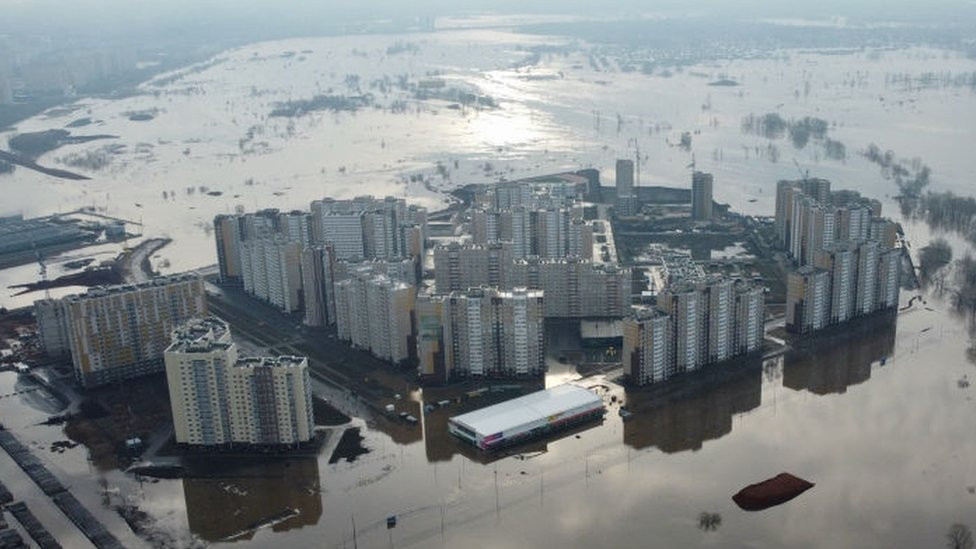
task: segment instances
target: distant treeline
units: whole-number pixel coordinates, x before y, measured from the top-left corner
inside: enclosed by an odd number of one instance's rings
[[[976,199],[969,197],[958,196],[950,192],[938,193],[929,192],[922,199],[915,202],[913,214],[917,217],[923,218],[932,228],[941,230],[954,231],[962,235],[969,241],[976,244]]]
[[[842,143],[829,138],[830,123],[825,120],[814,117],[786,120],[777,113],[768,113],[761,116],[751,113],[742,119],[741,128],[743,133],[760,136],[773,140],[780,139],[787,135],[795,148],[803,149],[812,141],[822,144],[826,157],[835,160],[846,160],[846,146]]]
[[[900,194],[904,197],[914,198],[919,197],[924,189],[928,186],[931,172],[930,168],[918,158],[914,158],[909,162],[898,160],[892,150],[888,150],[882,153],[881,149],[876,145],[872,143],[863,154],[865,158],[879,166],[885,179],[893,179],[899,189]]]
[[[321,111],[329,111],[338,112],[342,111],[353,112],[372,103],[372,99],[370,95],[350,96],[328,95],[317,95],[310,99],[296,100],[278,103],[270,113],[270,117],[298,117],[308,112]]]

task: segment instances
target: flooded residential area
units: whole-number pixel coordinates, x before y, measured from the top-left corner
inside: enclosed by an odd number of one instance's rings
[[[21,501],[62,547],[797,547],[972,547],[976,518],[976,157],[976,11],[971,4],[949,2],[937,23],[855,17],[739,17],[724,26],[671,9],[621,18],[615,13],[451,13],[395,28],[380,18],[322,33],[296,31],[227,43],[221,50],[143,75],[121,94],[82,92],[0,129],[0,426],[31,458],[0,450],[0,521],[31,547],[43,545],[15,503]],[[309,398],[298,407],[312,429],[301,443],[212,446],[185,444],[198,427],[175,403],[176,368],[167,334],[165,368],[94,382],[99,363],[52,355],[38,307],[137,290],[191,279],[200,283],[158,309],[198,308],[221,322],[187,338],[190,351],[227,352],[231,362],[299,363]],[[803,272],[799,253],[777,243],[785,181],[797,187],[826,180],[838,209],[873,200],[871,218],[890,220],[898,283],[894,303],[807,333],[794,328],[794,274]],[[338,314],[338,328],[312,319],[311,253],[341,254],[324,220],[366,195],[385,199],[403,233],[381,269],[391,297],[400,287],[386,280],[409,247],[415,212],[424,210],[412,269],[403,358],[344,328],[340,256],[321,295],[323,318]],[[718,277],[755,290],[761,307],[756,345],[722,360],[639,381],[628,326],[665,314],[663,295],[685,278],[704,285]],[[498,207],[503,188],[524,183],[541,211],[572,211],[565,227],[590,225],[585,261],[562,249],[551,263],[586,263],[603,277],[625,268],[623,314],[539,313],[539,348],[520,339],[542,285],[544,259],[511,250],[501,228],[478,221],[498,209],[497,224],[528,203]],[[304,309],[261,295],[245,260],[237,283],[229,283],[225,226],[243,232],[274,209],[277,245],[289,215],[307,215],[301,238],[327,245],[295,247]],[[585,389],[603,403],[599,417],[576,417],[489,450],[458,434],[455,418],[566,384]],[[495,354],[514,344],[513,361],[538,356],[540,370],[490,374],[444,357],[466,332],[448,326],[451,307],[462,299],[515,311],[492,321]],[[515,254],[507,287],[493,262],[481,272],[450,264],[479,283],[444,289],[439,255],[494,246]],[[732,497],[784,472],[810,485],[776,504],[749,511]],[[296,403],[304,398],[291,373],[228,395],[259,409],[263,387]],[[26,69],[0,61],[0,109],[5,109],[4,77],[13,73],[9,105],[28,105]],[[696,200],[701,174],[709,177],[706,221]],[[302,429],[277,410],[274,433]],[[428,346],[434,309],[444,335]],[[613,309],[610,297],[573,306]],[[44,231],[44,239],[25,245],[27,231]],[[199,390],[201,377],[189,377],[181,390]],[[565,188],[584,189],[567,207]],[[131,303],[112,318],[136,317]],[[549,222],[532,214],[531,231]],[[362,320],[371,338],[378,323]]]

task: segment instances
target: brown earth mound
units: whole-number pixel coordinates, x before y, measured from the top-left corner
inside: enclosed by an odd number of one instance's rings
[[[774,477],[759,483],[747,486],[732,497],[733,501],[741,508],[748,511],[757,511],[781,504],[791,500],[814,486],[814,484],[787,473],[782,473]]]

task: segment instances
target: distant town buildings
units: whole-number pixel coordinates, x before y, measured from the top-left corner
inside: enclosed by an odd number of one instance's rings
[[[44,300],[34,303],[42,341],[50,353],[63,354],[65,341],[78,379],[84,387],[93,387],[160,371],[163,367],[163,352],[169,344],[170,333],[177,326],[191,318],[207,315],[207,308],[202,278],[192,275],[181,275],[156,279],[149,283],[92,288],[85,294],[68,296],[59,300]]]
[[[761,350],[764,334],[765,313],[763,288],[745,282],[718,276],[702,279],[690,279],[671,284],[658,294],[656,309],[641,307],[624,319],[623,361],[626,376],[634,385],[645,385],[664,381],[679,373],[694,371],[704,366]]]
[[[307,361],[305,357],[241,358],[227,326],[223,321],[211,317],[192,319],[174,330],[171,343],[164,354],[176,443],[201,446],[252,445],[291,445],[309,441],[314,435],[314,422],[310,381]]]
[[[704,221],[711,220],[713,216],[713,175],[709,173],[694,171],[692,177],[692,218],[697,221]]]
[[[901,250],[897,247],[898,229],[894,222],[880,217],[882,207],[878,201],[863,198],[855,191],[831,191],[829,180],[807,178],[799,181],[780,181],[777,185],[775,228],[778,241],[799,266],[787,276],[787,329],[797,333],[808,333],[881,310],[897,307]]]

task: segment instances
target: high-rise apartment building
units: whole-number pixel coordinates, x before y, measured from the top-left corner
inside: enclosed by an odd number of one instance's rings
[[[880,251],[886,251],[895,248],[898,241],[898,225],[890,219],[884,218],[872,218],[870,223],[869,234],[869,239],[879,242]]]
[[[423,295],[419,298],[418,311],[421,324],[418,340],[419,373],[423,376],[435,375],[444,380],[471,376],[516,377],[541,375],[545,371],[544,334],[544,292],[519,288],[505,291],[492,288],[475,288],[462,292],[453,292],[446,296]],[[440,312],[440,326],[436,324]]]
[[[855,309],[857,285],[857,248],[854,243],[846,241],[837,243],[830,247],[819,252],[814,262],[817,267],[826,271],[830,274],[831,282],[830,305],[830,323],[845,322],[855,316]]]
[[[172,340],[164,355],[176,441],[182,444],[213,446],[241,444],[262,446],[296,444],[308,441],[315,435],[310,379],[306,357],[240,358],[226,323],[212,317],[191,320],[173,331]]]
[[[300,212],[293,212],[289,214],[282,214],[276,209],[264,209],[257,212],[237,215],[217,215],[214,219],[214,233],[221,279],[221,283],[243,285],[243,264],[241,248],[244,242],[276,237],[278,235],[287,236],[290,231],[296,238],[300,236],[300,231],[294,231],[294,225]]]
[[[705,307],[703,314],[702,347],[701,354],[705,363],[721,362],[730,358],[736,354],[734,324],[736,319],[734,310],[735,304],[732,279],[719,277],[700,284],[699,289],[703,296],[702,303]]]
[[[348,200],[323,199],[311,203],[311,228],[312,242],[333,244],[337,259],[356,260],[366,258],[387,260],[396,258],[419,257],[423,255],[423,243],[426,238],[426,209],[415,206],[407,206],[404,200],[391,197],[380,199],[369,196],[363,196]]]
[[[671,318],[667,315],[651,308],[635,307],[634,314],[625,318],[623,322],[623,345],[622,358],[625,375],[629,382],[635,385],[646,385],[664,381],[674,372],[671,364],[672,340],[671,331],[672,327]]]
[[[604,264],[597,264],[579,259],[543,259],[531,257],[526,259],[514,261],[510,287],[524,287],[543,290],[547,298],[545,302],[547,318],[621,318],[629,313],[632,281],[630,269]]]
[[[335,323],[335,299],[334,295],[335,267],[335,261],[333,249],[331,245],[326,244],[307,247],[302,250],[301,262],[305,316],[304,325],[315,327],[322,327],[331,325]]]
[[[519,289],[508,291],[501,291],[493,289],[473,289],[466,292],[455,292],[445,299],[446,316],[452,321],[446,324],[447,351],[452,355],[453,374],[463,376],[508,376],[541,375],[545,369],[543,341],[543,291]]]
[[[227,368],[238,360],[237,345],[232,341],[229,328],[222,320],[211,318],[193,319],[173,330],[171,345],[163,352],[176,441],[181,444],[210,445],[228,444],[232,442],[231,417],[229,408],[232,398],[227,377]]]
[[[716,276],[702,279],[690,279],[673,283],[658,294],[656,310],[636,306],[624,322],[624,368],[629,382],[638,385],[650,384],[666,380],[679,373],[695,371],[704,366],[761,350],[764,334],[765,313],[763,288],[724,277]]]
[[[695,171],[692,176],[692,218],[695,220],[711,220],[713,216],[713,174]]]
[[[524,206],[516,206],[510,209],[502,210],[477,209],[471,214],[471,228],[475,245],[498,242],[511,242],[513,257],[519,259],[535,255],[543,258],[592,257],[593,226],[583,220],[581,210],[576,207],[552,207],[537,209],[531,209]]]
[[[669,355],[673,358],[672,368],[665,373],[667,377],[675,373],[695,371],[707,361],[702,355],[702,338],[708,333],[704,331],[704,297],[694,283],[684,282],[670,285],[657,295],[657,307],[659,311],[669,316],[671,324],[671,347]]]
[[[298,311],[302,306],[301,247],[300,243],[280,236],[268,238],[259,238],[243,242],[240,248],[243,284],[244,290],[257,298],[267,302],[287,313]]]
[[[894,309],[899,306],[900,282],[902,249],[896,248],[884,251],[879,254],[876,310]]]
[[[778,241],[799,266],[812,265],[819,251],[830,247],[836,242],[850,242],[859,243],[869,240],[884,240],[883,247],[893,247],[897,236],[895,225],[876,220],[880,217],[881,207],[879,202],[863,198],[856,191],[839,191],[831,192],[829,182],[817,178],[798,181],[780,181],[777,185],[775,228]]]
[[[241,224],[239,216],[219,215],[214,218],[214,231],[221,282],[226,284],[235,283],[242,284],[242,278],[240,252],[240,247],[242,239],[241,230]]]
[[[434,247],[434,269],[436,289],[438,293],[447,293],[485,285],[503,288],[510,287],[511,282],[510,278],[513,262],[512,244],[508,242],[494,242],[485,244],[469,244],[463,245],[456,243]]]
[[[762,349],[765,331],[765,288],[740,282],[735,283],[734,292],[735,305],[734,310],[733,336],[734,340],[733,355],[740,355],[756,352]]]
[[[813,178],[807,178],[802,180],[792,181],[782,180],[777,183],[777,188],[775,218],[775,225],[780,244],[787,250],[791,249],[791,229],[794,217],[793,206],[796,195],[802,194],[821,204],[829,204],[831,194],[829,180]]]
[[[392,280],[382,275],[363,273],[335,283],[336,321],[338,338],[352,342],[353,346],[367,350],[379,358],[398,364],[411,358],[414,347],[412,322],[416,292],[415,287],[399,281]]]
[[[866,240],[857,244],[857,262],[854,316],[860,316],[870,314],[877,309],[878,287],[879,278],[878,274],[880,249],[878,241]]]
[[[808,333],[822,329],[830,324],[831,283],[831,276],[829,272],[812,266],[805,266],[789,273],[787,283],[787,305],[786,324],[787,330],[797,333]]]
[[[278,221],[278,231],[285,239],[298,243],[301,249],[310,245],[311,239],[310,214],[306,211],[294,210],[289,212],[280,213]]]
[[[637,213],[638,202],[634,193],[634,164],[633,160],[625,159],[617,159],[615,170],[616,202],[615,207],[618,214],[626,216],[633,215]]]
[[[52,358],[66,357],[70,355],[70,345],[67,313],[61,299],[47,299],[34,301],[34,314],[38,327],[38,334],[40,343],[45,353]]]
[[[850,204],[837,207],[837,239],[842,241],[863,242],[869,238],[872,218],[872,207],[868,204],[855,202]]]
[[[40,339],[55,350],[67,343],[77,379],[84,387],[92,387],[156,372],[162,369],[163,352],[169,343],[170,332],[178,325],[191,318],[207,314],[207,307],[202,278],[191,275],[158,278],[148,283],[91,288],[86,294],[68,296],[58,300],[46,300],[40,303]]]
[[[331,244],[334,248],[337,259],[350,260],[362,260],[365,256],[365,240],[363,230],[363,212],[351,212],[347,213],[329,212],[315,219],[321,228],[322,238],[315,242]]]

